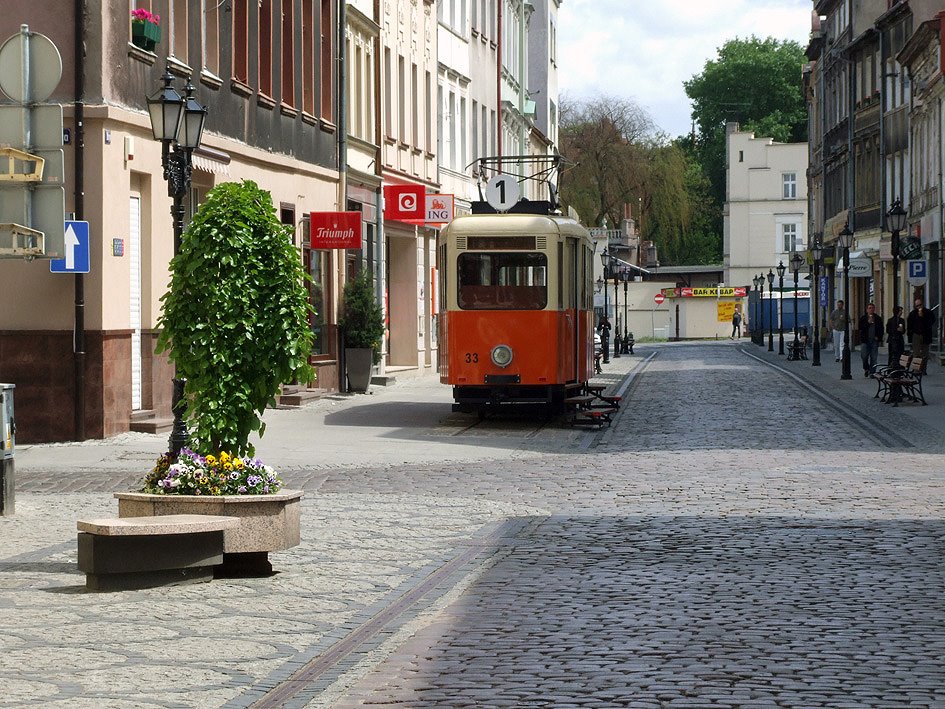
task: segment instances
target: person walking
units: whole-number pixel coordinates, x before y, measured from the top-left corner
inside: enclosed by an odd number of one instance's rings
[[[833,346],[836,362],[840,362],[844,343],[844,337],[848,322],[848,317],[845,309],[843,300],[838,300],[836,308],[829,315],[828,322],[833,334]]]
[[[608,318],[605,314],[598,325],[597,330],[600,335],[601,341],[601,350],[603,354],[603,361],[608,364],[609,360],[609,350],[611,326]]]
[[[876,313],[874,303],[868,303],[866,313],[859,318],[860,347],[864,373],[864,377],[868,377],[877,363],[878,350],[883,338],[883,325],[881,316]]]
[[[930,345],[934,336],[935,324],[935,314],[924,306],[922,298],[914,298],[914,308],[910,313],[907,319],[907,334],[911,342],[913,358],[918,357],[922,359],[922,373],[926,374]]]
[[[886,322],[886,329],[888,352],[888,363],[890,366],[898,364],[900,358],[904,352],[905,343],[904,342],[906,325],[906,321],[902,316],[903,310],[902,306],[896,305],[894,308],[894,315]]]
[[[729,339],[741,338],[741,324],[742,320],[740,311],[736,308],[733,314],[732,319],[732,324],[733,328],[732,333]]]

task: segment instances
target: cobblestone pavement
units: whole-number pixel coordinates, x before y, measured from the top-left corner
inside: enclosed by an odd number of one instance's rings
[[[0,520],[0,706],[354,706],[548,706],[945,707],[945,565],[945,491],[941,453],[884,435],[729,343],[637,348],[642,356],[619,364],[643,366],[625,393],[626,404],[613,426],[597,435],[552,428],[504,432],[518,452],[475,451],[504,431],[468,432],[450,415],[429,431],[411,430],[411,440],[435,451],[440,440],[472,435],[466,455],[424,456],[424,462],[339,467],[329,458],[287,468],[287,484],[305,489],[303,544],[273,558],[280,573],[271,578],[221,581],[202,586],[111,594],[85,594],[75,567],[74,519],[115,509],[103,491],[126,488],[130,473],[101,474],[36,472],[21,482],[16,517]]]

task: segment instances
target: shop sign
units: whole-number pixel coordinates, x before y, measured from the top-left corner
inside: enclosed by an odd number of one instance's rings
[[[316,250],[333,249],[362,249],[361,211],[351,211],[349,212],[310,212],[310,238],[311,248]]]
[[[664,296],[672,298],[707,297],[745,297],[747,294],[747,287],[701,287],[697,288],[685,287],[680,288],[667,288],[660,290]]]
[[[426,194],[426,215],[425,220],[427,224],[434,225],[440,225],[448,223],[454,219],[454,195],[450,194]]]
[[[850,260],[849,269],[849,277],[872,277],[872,261],[869,257],[851,258]]]
[[[384,185],[384,218],[388,220],[396,220],[400,221],[413,220],[424,221],[426,208],[426,188],[422,185]]]

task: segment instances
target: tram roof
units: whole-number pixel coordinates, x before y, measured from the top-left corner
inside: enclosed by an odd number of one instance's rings
[[[572,218],[559,215],[546,215],[524,214],[475,214],[458,217],[448,224],[444,230],[464,234],[477,234],[487,231],[494,233],[518,233],[525,230],[541,233],[553,232],[579,235],[590,240],[590,235],[586,228]]]

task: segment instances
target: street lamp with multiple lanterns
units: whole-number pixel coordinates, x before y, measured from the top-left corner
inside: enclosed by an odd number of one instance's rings
[[[779,326],[778,330],[779,340],[779,355],[784,355],[783,318],[782,295],[783,297],[783,278],[786,271],[786,267],[783,263],[783,261],[779,261],[779,264],[776,268],[779,280],[778,318]]]
[[[154,139],[162,142],[162,158],[163,176],[168,185],[168,194],[173,200],[171,211],[173,221],[174,255],[178,254],[183,233],[184,211],[183,199],[191,189],[192,152],[200,146],[207,110],[194,97],[195,88],[188,76],[182,96],[173,85],[174,77],[167,66],[162,77],[163,86],[146,100]],[[188,436],[184,419],[184,381],[178,378],[175,373],[173,383],[172,410],[174,414],[174,421],[169,440],[170,453],[176,456],[187,443]]]
[[[819,268],[823,251],[822,244],[818,236],[812,242],[810,250],[813,268],[814,277],[811,282],[811,286],[812,305],[815,310],[814,337],[813,341],[812,366],[821,366],[820,357],[820,335],[819,272]]]
[[[794,317],[793,328],[794,339],[791,359],[798,359],[799,355],[798,300],[797,302],[798,279],[798,273],[804,261],[803,257],[799,253],[795,252],[790,259],[791,270],[793,271],[794,287],[793,310]]]
[[[838,242],[843,251],[844,273],[844,299],[846,311],[842,357],[842,369],[841,380],[847,380],[852,379],[850,360],[851,356],[849,338],[850,334],[849,329],[851,306],[849,300],[849,250],[852,245],[854,235],[847,222],[838,236]]]
[[[904,230],[908,216],[907,212],[903,209],[900,199],[896,199],[887,213],[887,225],[892,234],[891,239],[891,253],[893,265],[893,312],[898,304],[900,296],[899,291],[899,263],[900,241],[900,232]]]

